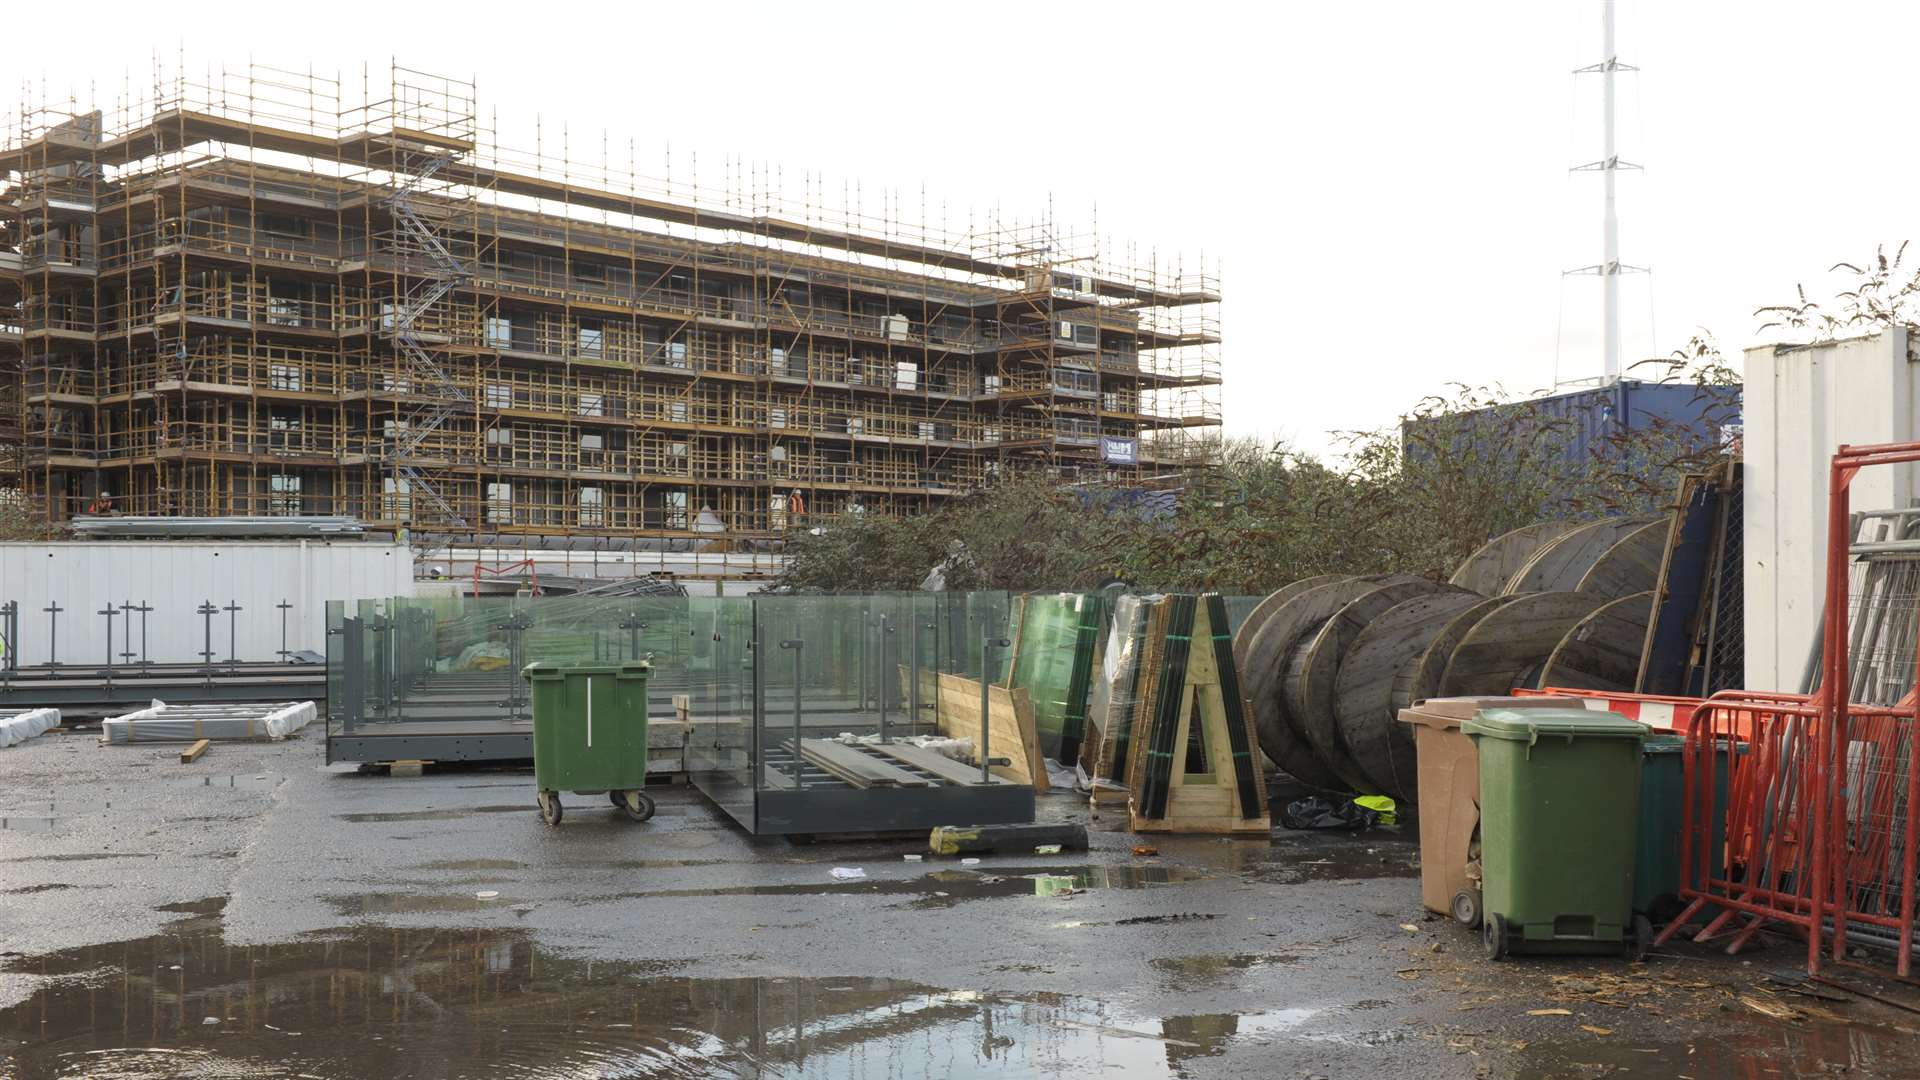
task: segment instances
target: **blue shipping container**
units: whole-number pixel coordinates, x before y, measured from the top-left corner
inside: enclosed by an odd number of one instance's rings
[[[1698,447],[1722,444],[1738,436],[1740,424],[1740,386],[1703,387],[1690,383],[1654,383],[1623,378],[1609,385],[1583,388],[1480,410],[1490,416],[1518,407],[1552,420],[1567,422],[1565,456],[1572,461],[1589,460],[1622,432],[1666,428]],[[1407,449],[1410,435],[1435,420],[1412,420],[1403,425],[1403,450]]]

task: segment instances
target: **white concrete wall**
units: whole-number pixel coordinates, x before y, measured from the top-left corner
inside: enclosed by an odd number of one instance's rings
[[[325,603],[413,594],[413,558],[407,546],[345,541],[196,542],[192,541],[83,541],[52,544],[0,543],[0,602],[17,601],[20,611],[18,652],[23,665],[50,660],[48,603],[58,601],[57,648],[61,662],[99,664],[106,660],[107,621],[98,611],[127,602],[154,607],[147,617],[147,658],[156,661],[197,662],[204,645],[203,620],[194,610],[207,601],[221,607],[237,602],[243,609],[233,617],[239,659],[274,660],[281,645],[281,601],[294,605],[286,612],[288,649],[325,653]],[[213,619],[213,645],[219,660],[228,657],[229,615],[223,611]],[[127,646],[123,618],[112,618],[114,660]],[[133,650],[139,652],[139,615],[133,614]]]
[[[1905,330],[1889,330],[1876,335],[1802,347],[1762,346],[1746,350],[1744,374],[1744,555],[1746,683],[1753,690],[1798,690],[1822,614],[1829,464],[1837,446],[1912,441],[1917,437],[1916,409],[1920,404],[1920,365],[1915,365]],[[1850,498],[1854,512],[1911,506],[1916,486],[1913,466],[1900,465],[1863,470],[1853,483]]]

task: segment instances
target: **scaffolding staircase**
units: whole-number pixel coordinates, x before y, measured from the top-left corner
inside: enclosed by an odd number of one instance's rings
[[[450,209],[415,201],[437,174],[459,157],[456,152],[437,148],[425,151],[401,151],[395,176],[399,183],[385,201],[395,220],[395,263],[416,273],[396,301],[396,309],[382,328],[406,363],[414,390],[430,399],[410,419],[394,448],[392,458],[397,490],[422,495],[446,523],[461,529],[469,523],[436,489],[421,470],[419,449],[470,398],[432,354],[430,342],[419,332],[420,323],[434,306],[472,279],[471,268],[455,255],[443,233],[455,215]]]

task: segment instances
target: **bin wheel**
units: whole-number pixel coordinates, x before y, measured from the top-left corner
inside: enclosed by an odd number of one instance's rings
[[[1479,927],[1482,919],[1481,900],[1478,889],[1466,888],[1455,892],[1450,905],[1450,914],[1461,926],[1471,929]]]
[[[624,792],[616,789],[607,792],[611,804],[617,808],[624,808],[625,804]]]
[[[548,826],[556,826],[561,822],[563,815],[563,809],[558,792],[544,791],[538,792],[537,801],[542,819]]]
[[[1643,962],[1653,944],[1654,932],[1650,919],[1644,914],[1637,913],[1632,918],[1631,929],[1628,944],[1628,956],[1634,962]]]
[[[1504,959],[1508,954],[1508,943],[1507,939],[1508,925],[1504,917],[1498,914],[1486,914],[1482,924],[1484,952],[1489,960],[1498,961]]]
[[[655,814],[656,805],[652,797],[637,789],[618,793],[620,807],[632,821],[643,822],[651,818]]]

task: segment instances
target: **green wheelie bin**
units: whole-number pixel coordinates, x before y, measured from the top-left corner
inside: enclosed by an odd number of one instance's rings
[[[534,755],[538,805],[544,822],[557,826],[563,817],[560,793],[608,794],[611,803],[635,821],[645,821],[654,814],[655,802],[646,792],[648,723],[647,688],[652,667],[643,660],[612,665],[532,663],[522,673],[531,685]]]
[[[1514,953],[1588,953],[1624,950],[1637,955],[1651,940],[1651,927],[1633,908],[1643,738],[1648,728],[1616,714],[1576,709],[1485,710],[1463,724],[1463,732],[1475,740],[1479,754],[1484,945],[1491,960]]]
[[[1685,829],[1684,768],[1685,737],[1656,731],[1644,741],[1634,907],[1658,927],[1685,909],[1678,895],[1688,869],[1682,865],[1682,835]],[[1724,845],[1731,757],[1744,752],[1744,748],[1720,742],[1714,749],[1714,783],[1710,839],[1708,843],[1709,871],[1715,879],[1724,875]]]

